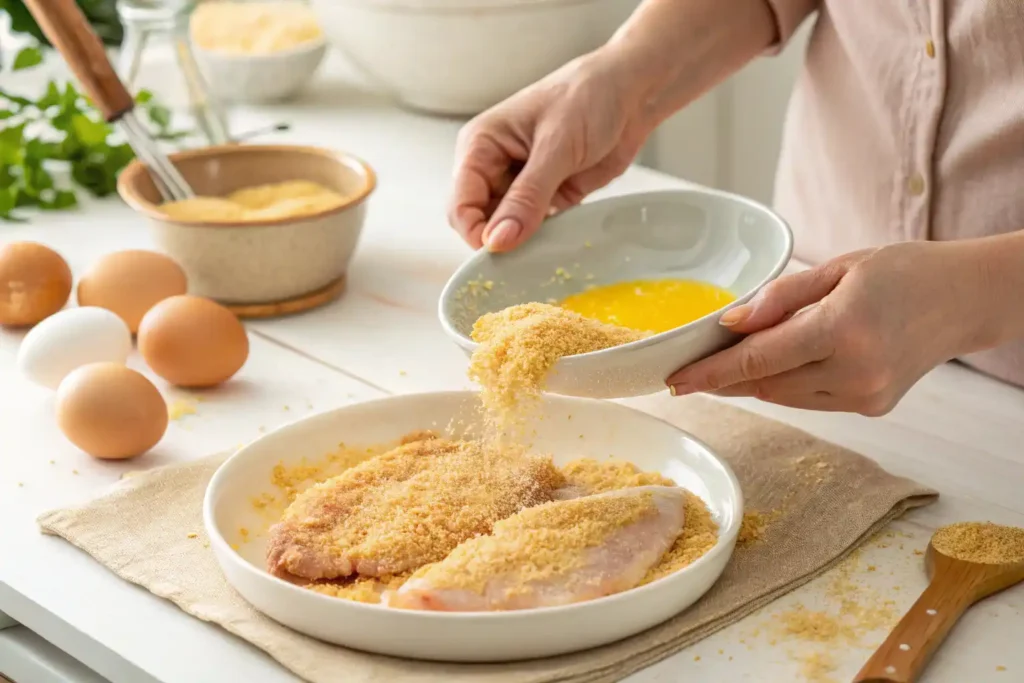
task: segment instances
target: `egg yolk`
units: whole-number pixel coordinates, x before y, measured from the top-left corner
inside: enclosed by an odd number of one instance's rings
[[[722,308],[735,300],[734,295],[720,287],[700,281],[667,279],[621,282],[592,288],[568,297],[560,303],[562,307],[576,312],[586,317],[635,330],[657,333],[664,332],[689,323]]]

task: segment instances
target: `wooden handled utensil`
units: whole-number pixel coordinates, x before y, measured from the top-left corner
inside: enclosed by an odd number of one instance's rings
[[[116,124],[141,161],[147,165],[155,184],[165,200],[179,200],[195,196],[192,189],[164,154],[134,113],[135,100],[121,82],[107,56],[102,43],[91,27],[75,0],[25,0],[26,5],[44,33],[65,59],[83,88],[107,121]]]
[[[912,683],[917,680],[942,642],[962,615],[975,603],[1024,580],[1024,562],[1000,564],[986,564],[956,559],[943,554],[930,543],[926,553],[926,567],[931,583],[858,674],[852,683]]]

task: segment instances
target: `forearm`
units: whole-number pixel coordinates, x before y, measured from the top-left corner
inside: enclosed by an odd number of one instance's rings
[[[776,36],[774,16],[766,0],[645,0],[607,45],[599,51],[599,58],[605,58],[616,65],[616,72],[624,92],[635,105],[646,127],[653,128],[666,118],[715,86],[771,45]]]
[[[986,238],[944,243],[950,248],[958,250],[964,269],[950,274],[964,279],[963,285],[969,294],[976,318],[973,322],[976,332],[970,351],[980,351],[1024,338],[1024,230]],[[958,321],[950,321],[950,325],[963,324]]]

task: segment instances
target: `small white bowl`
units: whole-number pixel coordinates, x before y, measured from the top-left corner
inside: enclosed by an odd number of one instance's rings
[[[218,99],[229,102],[248,103],[266,103],[284,101],[292,98],[307,85],[316,73],[326,54],[327,42],[323,38],[283,51],[264,54],[239,54],[204,49],[195,44],[193,48],[208,86]]]
[[[590,286],[637,279],[694,279],[723,287],[738,297],[732,304],[687,325],[628,344],[559,360],[548,377],[545,390],[553,393],[594,398],[621,398],[665,391],[665,380],[676,370],[735,343],[740,337],[718,323],[722,312],[750,300],[757,291],[783,271],[792,254],[792,233],[784,220],[768,208],[742,197],[710,189],[690,189],[633,194],[586,203],[549,220],[529,242],[511,253],[493,254],[481,250],[460,267],[444,288],[439,303],[440,322],[447,333],[469,356],[477,346],[469,335],[478,316],[524,302],[557,302]]]
[[[469,662],[506,661],[555,655],[598,646],[633,635],[668,619],[689,607],[717,581],[732,554],[742,518],[743,504],[740,486],[729,466],[700,441],[672,425],[644,413],[614,403],[555,397],[546,398],[533,446],[536,452],[551,453],[558,465],[582,457],[605,459],[611,454],[633,462],[643,470],[659,472],[704,499],[720,527],[718,544],[693,564],[665,578],[623,593],[569,606],[496,613],[438,613],[401,610],[333,598],[298,587],[269,574],[265,569],[267,519],[253,508],[252,499],[265,493],[280,494],[271,486],[271,472],[277,463],[293,464],[335,451],[339,442],[354,446],[388,443],[417,428],[442,430],[456,417],[471,421],[477,413],[477,396],[469,392],[444,392],[395,396],[345,407],[300,420],[266,435],[237,452],[220,467],[209,484],[204,501],[204,526],[218,561],[229,583],[255,608],[288,627],[324,641],[371,652],[408,658]],[[242,526],[249,530],[248,543],[239,537]]]
[[[185,269],[191,294],[207,297],[228,305],[269,304],[306,296],[344,277],[357,246],[365,220],[367,200],[376,187],[376,175],[366,163],[350,155],[315,147],[284,145],[223,145],[190,150],[170,155],[171,160],[198,196],[222,197],[243,188],[295,180],[310,180],[347,197],[346,204],[310,215],[257,221],[212,222],[170,219],[160,211],[161,197],[146,167],[136,159],[118,177],[118,192],[131,208],[148,219],[156,245]]]

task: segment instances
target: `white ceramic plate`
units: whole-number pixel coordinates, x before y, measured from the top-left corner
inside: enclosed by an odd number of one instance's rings
[[[305,634],[351,648],[410,658],[469,662],[502,661],[548,656],[594,647],[633,635],[668,619],[691,605],[715,583],[732,554],[742,517],[742,494],[733,472],[708,447],[680,429],[644,413],[614,403],[557,397],[547,398],[533,446],[537,452],[551,453],[559,465],[581,457],[628,459],[646,471],[658,471],[699,496],[706,502],[720,526],[719,544],[692,565],[668,577],[622,594],[568,606],[502,613],[436,613],[398,610],[325,596],[280,580],[265,571],[265,538],[260,534],[269,524],[250,502],[256,495],[275,492],[270,481],[272,467],[279,463],[298,463],[303,457],[314,460],[337,449],[338,444],[369,446],[393,441],[415,429],[444,429],[453,416],[475,416],[476,395],[467,391],[396,396],[340,408],[286,425],[243,448],[221,466],[209,484],[204,503],[204,524],[217,558],[229,582],[253,606],[279,622]],[[238,534],[242,526],[250,531],[250,540],[244,543]]]
[[[665,381],[674,371],[736,342],[740,337],[718,323],[722,311],[750,300],[758,290],[781,273],[791,257],[793,238],[783,219],[763,205],[739,196],[706,188],[632,194],[589,202],[550,219],[528,243],[511,253],[491,254],[483,250],[471,257],[451,278],[440,296],[439,315],[444,330],[468,355],[477,347],[469,335],[478,316],[524,302],[559,301],[590,286],[637,279],[693,279],[712,283],[733,293],[738,298],[729,306],[684,326],[636,342],[560,360],[548,377],[545,389],[552,393],[593,398],[620,398],[665,391]],[[471,282],[493,282],[491,289],[468,289]]]

